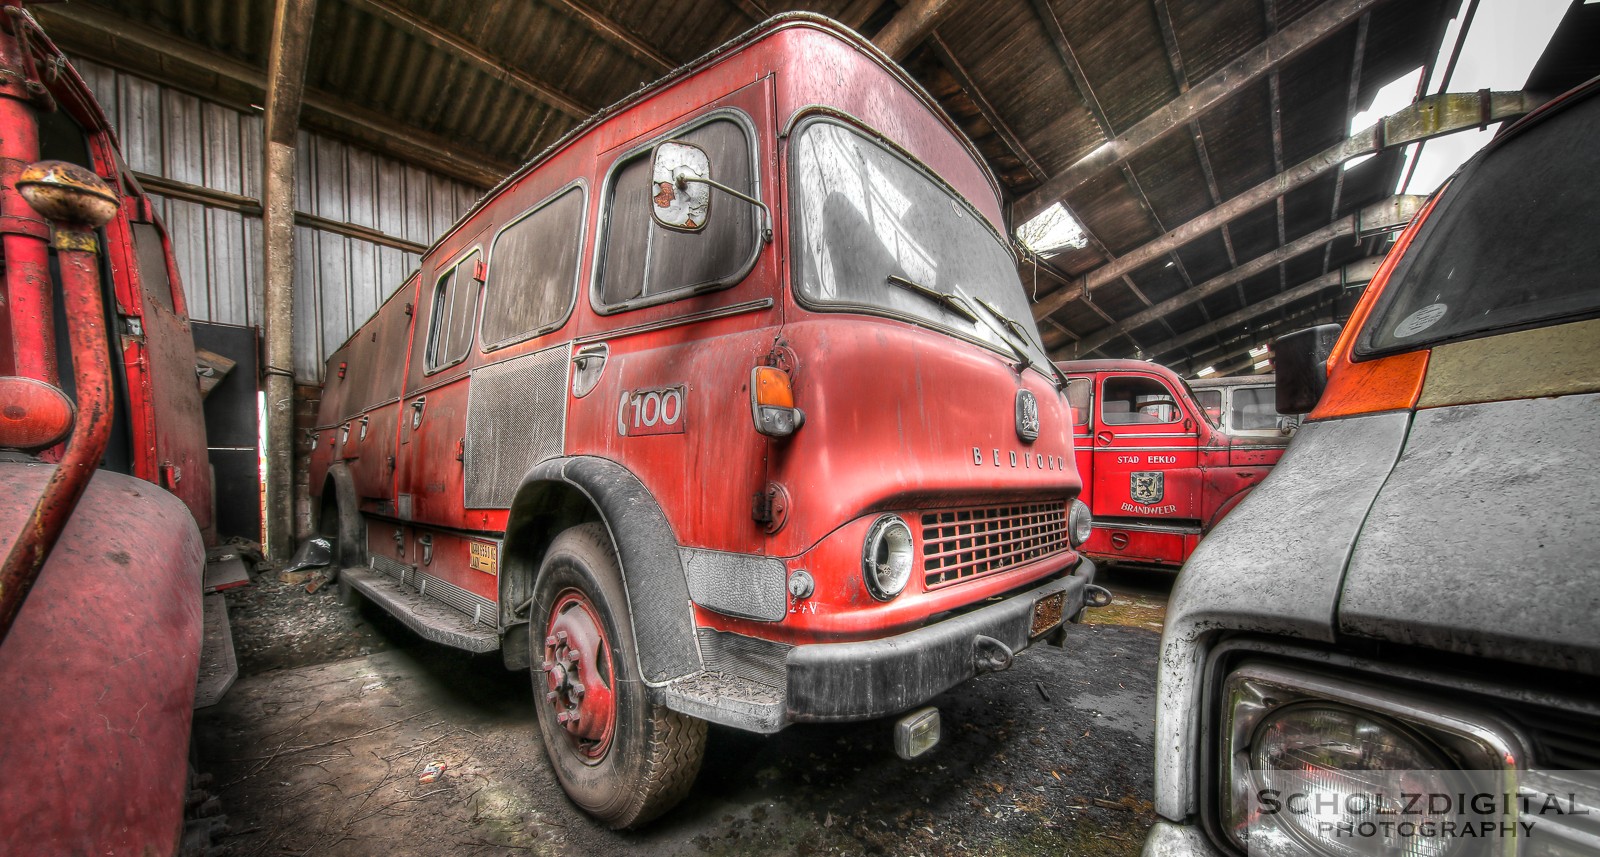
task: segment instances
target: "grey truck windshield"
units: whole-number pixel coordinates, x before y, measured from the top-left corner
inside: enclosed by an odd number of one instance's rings
[[[1496,143],[1451,183],[1415,239],[1418,249],[1402,261],[1357,345],[1359,355],[1376,355],[1505,330],[1582,319],[1600,311],[1600,183],[1597,179],[1595,141],[1600,138],[1600,90],[1589,89],[1565,107],[1563,121],[1537,121]]]
[[[864,134],[836,122],[816,120],[802,126],[791,152],[792,222],[797,292],[802,302],[814,308],[885,314],[954,333],[1049,372],[1049,365],[1008,248],[973,209],[910,162]]]

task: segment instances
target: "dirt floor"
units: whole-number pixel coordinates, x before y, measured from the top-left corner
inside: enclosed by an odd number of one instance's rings
[[[196,728],[204,768],[213,774],[233,832],[220,842],[231,855],[331,854],[336,855],[713,855],[780,854],[990,855],[1137,854],[1151,820],[1151,748],[1157,630],[1166,578],[1109,579],[1120,600],[1091,623],[1073,628],[1066,650],[1038,646],[1021,655],[1007,672],[982,676],[935,699],[943,719],[943,742],[926,757],[907,763],[893,755],[889,722],[793,727],[768,738],[712,726],[704,765],[690,797],[668,816],[636,833],[613,833],[591,822],[566,800],[545,762],[533,721],[530,677],[506,671],[497,660],[426,643],[370,606],[352,616],[341,608],[331,586],[312,594],[267,578],[228,594],[243,673],[222,704],[197,713]]]

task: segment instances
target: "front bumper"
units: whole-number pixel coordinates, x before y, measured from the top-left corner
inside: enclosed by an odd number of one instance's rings
[[[979,638],[997,641],[1014,654],[1049,636],[1083,609],[1086,586],[1093,581],[1095,567],[1086,557],[1070,576],[1050,580],[973,611],[895,636],[871,641],[801,645],[787,652],[786,722],[812,722],[864,720],[903,712],[982,672],[994,669],[996,646]],[[1037,634],[1030,634],[1035,603],[1058,593],[1064,597],[1059,621]]]
[[[1221,857],[1222,853],[1215,848],[1199,828],[1159,819],[1148,833],[1142,852],[1142,857]]]

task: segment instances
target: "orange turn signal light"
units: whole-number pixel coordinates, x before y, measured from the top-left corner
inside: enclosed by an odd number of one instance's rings
[[[794,398],[789,373],[776,367],[756,366],[752,372],[750,387],[753,419],[758,432],[773,437],[787,437],[804,424],[804,413],[794,406]]]
[[[42,449],[53,445],[63,439],[71,429],[75,415],[75,405],[59,387],[32,378],[3,375],[0,379],[0,448],[28,450]]]

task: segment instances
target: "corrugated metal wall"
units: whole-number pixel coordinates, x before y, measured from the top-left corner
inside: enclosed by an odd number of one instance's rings
[[[119,133],[128,165],[136,171],[260,201],[262,117],[245,113],[79,58],[72,58]],[[474,187],[335,140],[301,131],[297,161],[296,211],[373,229],[407,242],[427,246],[475,202],[480,192]],[[298,381],[321,383],[325,357],[365,321],[419,263],[416,253],[314,227],[295,226],[295,374]],[[191,318],[240,325],[261,325],[262,278],[261,216],[152,194],[170,233]]]

